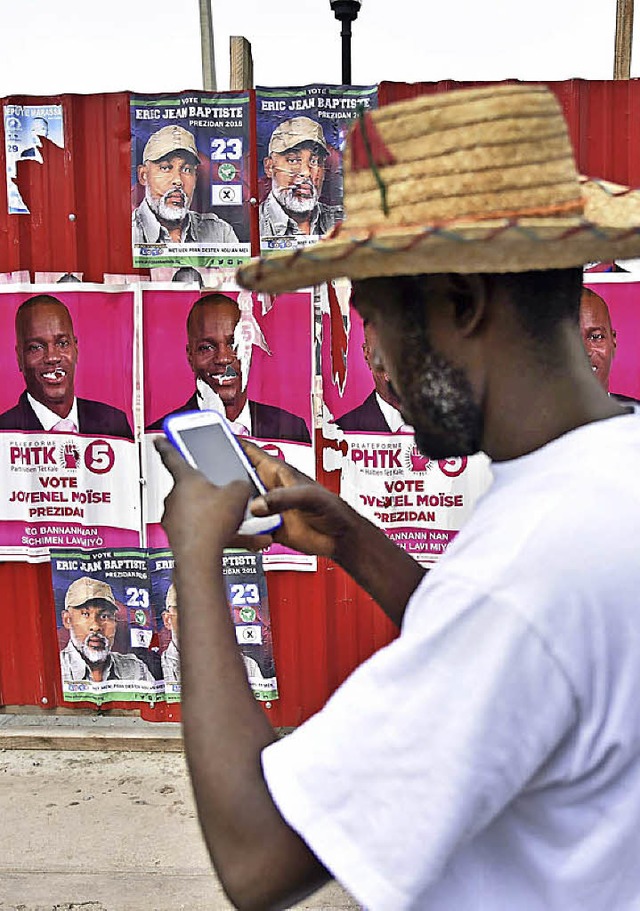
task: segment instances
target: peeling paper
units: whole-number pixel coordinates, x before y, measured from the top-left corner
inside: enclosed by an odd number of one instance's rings
[[[58,104],[31,105],[5,104],[3,109],[6,161],[7,203],[9,214],[31,214],[23,200],[17,185],[17,163],[22,160],[44,164],[43,152],[46,148],[46,143],[51,142],[63,150],[64,138],[62,105]]]

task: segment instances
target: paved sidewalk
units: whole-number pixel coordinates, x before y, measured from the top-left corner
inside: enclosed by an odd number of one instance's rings
[[[232,907],[226,900],[211,867],[198,825],[182,749],[180,725],[168,723],[152,723],[130,716],[72,715],[0,715],[0,813],[3,849],[0,855],[0,911],[229,911]],[[335,883],[295,907],[320,911],[355,911],[359,906]]]
[[[115,750],[181,752],[183,748],[181,728],[180,724],[172,722],[148,722],[138,716],[76,713],[58,715],[47,711],[46,713],[0,714],[0,749]]]

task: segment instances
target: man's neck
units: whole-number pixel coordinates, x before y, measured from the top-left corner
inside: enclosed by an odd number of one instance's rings
[[[626,410],[605,392],[593,372],[583,352],[581,338],[569,332],[562,340],[563,356],[557,360],[563,367],[546,367],[537,360],[535,355],[525,356],[519,361],[504,359],[493,371],[494,382],[489,382],[484,410],[485,424],[482,449],[495,461],[505,461],[528,454],[578,427],[597,421],[624,414]]]

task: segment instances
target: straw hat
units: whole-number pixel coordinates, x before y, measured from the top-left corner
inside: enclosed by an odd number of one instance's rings
[[[640,256],[640,191],[578,176],[565,121],[555,96],[545,86],[503,85],[419,97],[361,115],[350,130],[343,161],[345,221],[315,245],[291,252],[276,252],[240,267],[237,281],[246,288],[270,292],[292,290],[343,276],[358,279],[383,275],[452,272],[511,272],[579,266],[590,261]]]

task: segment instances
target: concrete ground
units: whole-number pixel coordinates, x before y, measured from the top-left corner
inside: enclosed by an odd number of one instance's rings
[[[0,911],[206,911],[231,909],[213,873],[198,827],[177,725],[153,725],[136,718],[22,717],[0,714]],[[334,882],[295,908],[340,911],[360,907]]]

